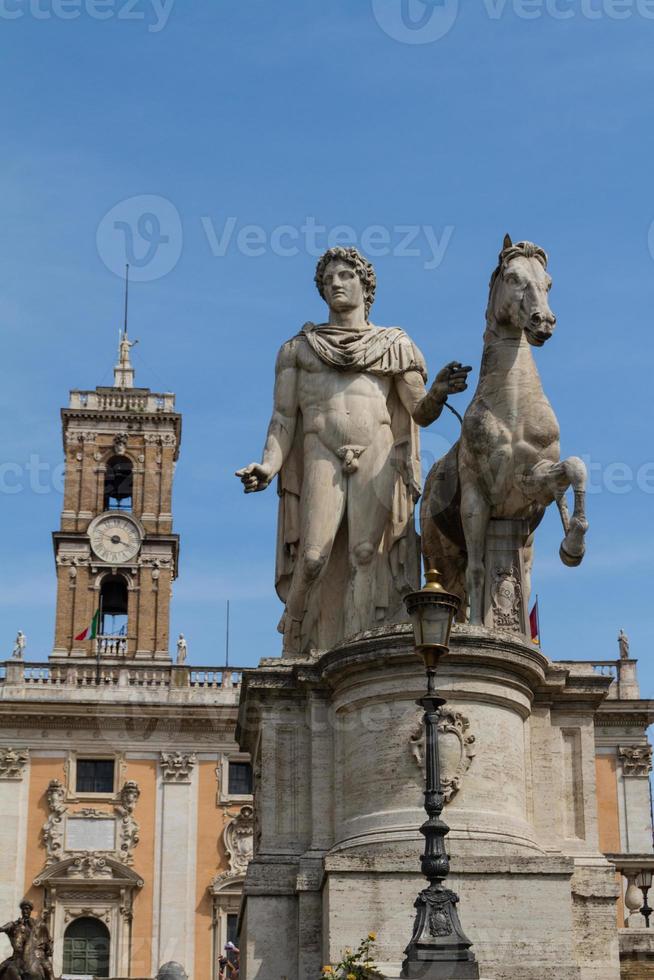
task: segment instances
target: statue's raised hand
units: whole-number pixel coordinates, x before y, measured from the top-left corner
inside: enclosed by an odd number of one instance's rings
[[[435,379],[432,388],[438,387],[442,393],[444,397],[454,394],[461,393],[467,389],[467,383],[468,375],[472,368],[471,366],[465,366],[458,362],[454,361],[446,365],[438,374]]]
[[[236,472],[235,476],[239,477],[244,486],[244,493],[258,492],[266,489],[272,480],[274,475],[270,466],[263,464],[252,463],[248,466]]]

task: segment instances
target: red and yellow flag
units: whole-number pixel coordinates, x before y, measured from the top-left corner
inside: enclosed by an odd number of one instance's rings
[[[531,639],[534,644],[540,646],[540,627],[539,618],[538,597],[529,615]]]

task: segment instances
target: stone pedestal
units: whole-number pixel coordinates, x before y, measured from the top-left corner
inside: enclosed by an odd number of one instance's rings
[[[421,711],[414,702],[423,695],[424,673],[408,626],[378,629],[310,661],[271,660],[244,674],[237,740],[253,756],[258,822],[255,856],[247,873],[241,941],[245,980],[314,980],[325,963],[338,961],[345,946],[356,946],[371,930],[377,933],[377,960],[387,978],[399,976],[404,950],[412,934],[415,897],[424,886],[420,866],[424,754],[420,734]],[[554,663],[518,634],[460,625],[454,630],[450,652],[439,668],[437,689],[447,702],[441,721],[442,759],[448,800],[443,816],[452,830],[447,840],[453,872],[447,884],[460,896],[459,914],[484,977],[496,980],[617,980],[620,976],[615,911],[617,889],[614,870],[599,852],[595,806],[594,713],[611,680],[590,672],[579,676]]]
[[[530,637],[528,608],[529,596],[529,583],[525,571],[524,549],[529,535],[528,521],[492,519],[489,523],[486,539],[485,562],[484,625],[489,628],[518,633]]]

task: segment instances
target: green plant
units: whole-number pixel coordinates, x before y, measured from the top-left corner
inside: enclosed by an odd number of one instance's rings
[[[330,965],[324,966],[321,973],[322,980],[378,980],[384,980],[373,962],[374,948],[376,934],[371,932],[360,944],[356,950],[346,948],[340,962],[334,966]]]

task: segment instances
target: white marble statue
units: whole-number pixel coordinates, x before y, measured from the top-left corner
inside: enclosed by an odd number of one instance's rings
[[[180,633],[177,642],[177,656],[176,661],[177,665],[184,665],[186,661],[188,652],[187,643],[183,633]]]
[[[483,623],[486,535],[491,519],[526,520],[529,533],[524,550],[525,592],[528,596],[534,532],[551,502],[558,505],[565,535],[560,550],[561,561],[570,566],[578,566],[584,556],[587,522],[585,512],[586,467],[578,457],[560,460],[560,432],[556,417],[543,389],[531,350],[542,347],[553,335],[556,319],[549,306],[548,295],[552,282],[547,270],[547,254],[529,241],[515,244],[506,236],[496,269],[491,279],[482,365],[477,390],[465,415],[460,439],[432,469],[427,479],[421,509],[421,532],[426,564],[440,570],[445,587],[468,599],[470,623]],[[574,491],[574,510],[570,516],[565,495],[570,486]]]
[[[24,659],[24,654],[26,646],[26,635],[19,629],[12,653],[12,658],[18,660]]]
[[[630,644],[628,636],[623,629],[620,629],[618,637],[618,641],[620,656],[621,659],[630,659]]]
[[[405,617],[401,596],[418,585],[419,563],[413,508],[421,490],[418,425],[427,426],[438,418],[448,395],[465,390],[469,368],[454,362],[441,370],[428,391],[425,386],[427,373],[423,356],[402,328],[378,328],[368,321],[377,283],[372,265],[353,248],[336,247],[326,252],[317,265],[316,286],[329,308],[329,321],[320,325],[309,323],[282,347],[277,358],[274,408],[261,463],[254,463],[237,472],[247,493],[264,490],[278,475],[280,498],[276,578],[277,591],[286,608],[280,624],[286,656],[298,656],[312,649],[327,649],[344,638],[374,626]]]

